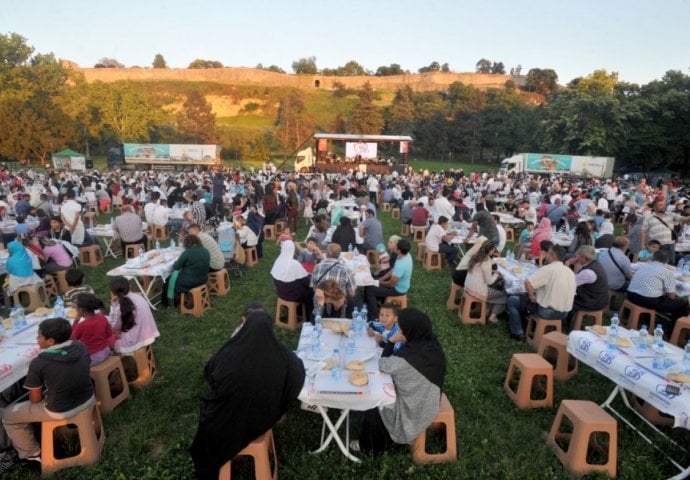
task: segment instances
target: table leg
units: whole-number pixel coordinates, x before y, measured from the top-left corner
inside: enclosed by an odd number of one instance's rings
[[[324,451],[328,446],[332,440],[334,440],[344,455],[349,459],[355,462],[359,463],[361,460],[349,452],[349,443],[347,446],[343,444],[342,439],[338,436],[338,431],[344,421],[347,421],[347,438],[349,441],[349,409],[342,410],[341,414],[337,421],[333,424],[327,413],[327,409],[321,406],[318,406],[318,410],[322,417],[324,423],[330,432],[324,442],[322,436],[322,443],[318,449],[312,452],[315,454]]]
[[[101,238],[105,247],[105,256],[111,255],[114,258],[118,258],[118,255],[113,251],[112,246],[112,245],[114,241],[114,237],[101,236],[100,238]]]
[[[133,279],[136,285],[139,290],[143,295],[147,302],[153,310],[157,310],[155,306],[149,298],[148,295],[148,290],[145,290],[141,284],[138,279],[139,278],[135,276],[133,277],[129,277],[129,279]],[[149,285],[149,289],[150,289],[153,282]]]

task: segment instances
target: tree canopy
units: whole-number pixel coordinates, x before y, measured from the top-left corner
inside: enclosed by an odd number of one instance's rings
[[[312,56],[311,57],[301,58],[297,60],[292,62],[292,68],[295,74],[317,74],[318,70],[316,64],[316,57]]]
[[[152,67],[155,68],[162,68],[160,69],[168,68],[167,64],[162,54],[159,53],[154,56],[154,59],[152,63]]]
[[[190,63],[187,68],[192,69],[204,69],[219,68],[223,68],[223,64],[221,62],[213,60],[196,59]]]

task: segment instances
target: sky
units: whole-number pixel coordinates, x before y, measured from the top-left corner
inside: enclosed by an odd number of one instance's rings
[[[58,58],[71,60],[83,67],[91,67],[103,57],[114,58],[127,66],[150,67],[156,53],[161,53],[170,67],[185,67],[196,58],[221,61],[225,66],[277,65],[290,73],[292,61],[313,55],[319,68],[336,68],[353,59],[374,72],[381,65],[396,63],[413,72],[433,62],[448,63],[453,72],[472,72],[480,58],[503,62],[507,71],[521,64],[523,75],[531,68],[554,68],[562,84],[600,69],[618,73],[621,81],[643,84],[662,77],[668,69],[690,73],[690,0],[524,0],[520,2],[504,0],[338,0],[253,0],[117,0],[1,0],[0,33],[18,32],[40,53],[53,52]]]

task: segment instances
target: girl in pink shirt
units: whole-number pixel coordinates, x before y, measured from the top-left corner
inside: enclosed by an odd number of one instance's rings
[[[104,361],[111,353],[110,345],[113,337],[113,331],[106,317],[100,311],[104,306],[102,301],[92,294],[84,293],[77,296],[77,319],[72,329],[71,340],[78,340],[85,344],[91,359],[91,366],[94,366]]]
[[[46,264],[45,267],[46,272],[51,274],[61,270],[65,270],[71,267],[72,263],[72,258],[63,245],[54,240],[48,239],[44,241],[43,252]]]

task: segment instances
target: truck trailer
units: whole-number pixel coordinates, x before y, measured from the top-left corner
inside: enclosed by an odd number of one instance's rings
[[[110,149],[107,156],[108,168],[142,168],[146,169],[163,168],[183,168],[205,167],[210,168],[221,164],[221,145],[173,144],[144,144],[124,143]]]
[[[578,156],[540,153],[518,153],[502,161],[499,171],[499,176],[504,176],[511,173],[555,174],[571,174],[583,177],[589,177],[610,178],[613,173],[615,157]]]

